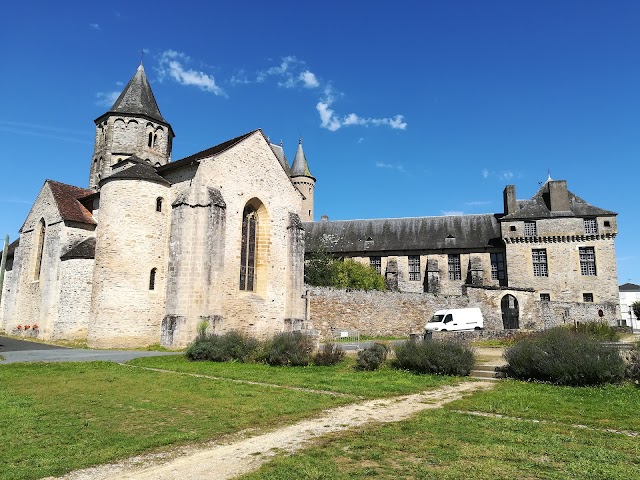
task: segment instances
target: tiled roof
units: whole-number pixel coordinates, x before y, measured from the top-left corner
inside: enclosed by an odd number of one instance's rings
[[[95,251],[96,241],[95,237],[91,237],[84,240],[71,247],[68,251],[61,256],[61,260],[78,259],[91,259],[95,258]]]
[[[640,285],[638,285],[630,283],[626,283],[624,284],[619,286],[619,291],[624,292],[640,292]]]
[[[517,210],[510,214],[503,216],[500,220],[533,219],[550,218],[560,216],[590,217],[618,215],[616,213],[596,207],[588,203],[584,200],[571,192],[567,191],[569,198],[569,205],[570,211],[564,212],[551,212],[549,196],[549,182],[547,181],[541,187],[535,195],[530,200],[517,200]]]
[[[91,213],[79,200],[95,193],[94,191],[73,186],[51,180],[46,181],[55,199],[58,210],[62,216],[63,220],[95,225],[97,224]]]
[[[384,219],[307,222],[303,223],[306,234],[306,238],[311,251],[324,247],[329,252],[339,253],[371,251],[372,252],[418,250],[428,250],[479,249],[487,247],[498,247],[502,245],[500,227],[497,215],[487,214],[485,215],[472,215]]]

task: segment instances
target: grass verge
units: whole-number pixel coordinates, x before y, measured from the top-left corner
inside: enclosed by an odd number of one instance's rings
[[[242,476],[242,480],[347,479],[367,478],[390,479],[404,478],[437,479],[563,479],[567,478],[600,479],[636,478],[640,467],[637,438],[611,433],[574,428],[571,423],[579,423],[601,428],[637,429],[638,420],[633,416],[638,392],[633,386],[597,388],[572,388],[504,381],[493,390],[479,393],[448,405],[444,409],[424,411],[408,421],[365,428],[321,438],[314,446],[292,456],[278,457],[253,474]],[[506,418],[487,418],[458,413],[456,409],[493,412],[516,417],[561,422],[553,424]]]
[[[349,357],[335,366],[277,367],[261,364],[226,362],[194,362],[186,360],[183,356],[166,356],[141,358],[130,361],[129,364],[233,379],[255,381],[279,385],[329,391],[360,396],[367,398],[377,398],[394,395],[408,394],[459,382],[459,378],[453,377],[418,375],[385,367],[373,372],[354,371],[355,359]]]
[[[325,409],[351,401],[344,398],[298,391],[165,374],[103,362],[87,363],[13,364],[0,367],[0,479],[23,480],[62,474],[71,470],[111,461],[168,445],[202,441],[249,428],[261,428],[290,423]]]

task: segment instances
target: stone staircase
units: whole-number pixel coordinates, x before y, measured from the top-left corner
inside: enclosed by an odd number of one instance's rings
[[[499,370],[502,365],[488,364],[477,364],[470,374],[470,378],[492,381],[498,381],[505,378],[505,374]]]

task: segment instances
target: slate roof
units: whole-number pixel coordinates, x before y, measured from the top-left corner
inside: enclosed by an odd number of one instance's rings
[[[142,180],[149,181],[166,185],[170,185],[170,183],[156,172],[157,168],[143,161],[140,161],[135,163],[130,167],[117,172],[101,180],[100,186],[109,181],[125,179],[130,180]],[[133,161],[140,160],[136,157],[132,157]]]
[[[302,139],[300,139],[299,143],[293,163],[291,169],[291,176],[305,176],[309,177],[314,178],[311,173],[309,169],[305,154],[304,153],[302,145]]]
[[[640,292],[640,285],[638,285],[630,283],[626,283],[624,284],[619,286],[619,291],[624,292]]]
[[[210,148],[176,161],[169,163],[157,168],[158,173],[162,173],[186,166],[193,163],[197,163],[204,158],[215,156],[225,151],[239,143],[256,132],[261,132],[261,130],[257,129],[240,136],[232,139]]]
[[[270,144],[270,146],[287,175],[291,174],[289,166],[288,161],[284,152],[282,145]]]
[[[95,253],[96,239],[93,237],[84,240],[71,247],[66,253],[61,256],[61,260],[78,259],[95,259]]]
[[[518,208],[516,212],[503,216],[500,220],[507,221],[521,219],[537,219],[557,217],[585,217],[608,216],[617,215],[616,213],[596,207],[590,204],[570,191],[568,191],[570,212],[551,212],[549,197],[549,181],[546,181],[541,187],[535,195],[530,200],[517,200],[517,206]]]
[[[108,113],[119,113],[145,116],[165,124],[168,124],[161,114],[158,106],[148,81],[142,63],[134,75],[113,105]]]
[[[97,224],[89,210],[81,203],[80,199],[94,194],[94,191],[69,185],[51,180],[46,180],[45,184],[48,184],[55,200],[58,210],[62,216],[63,220],[95,225]]]
[[[472,249],[490,247],[498,247],[502,245],[499,215],[486,214],[484,215],[472,215],[362,220],[305,222],[306,239],[312,251],[322,246],[329,252],[340,253],[370,251],[435,250]]]

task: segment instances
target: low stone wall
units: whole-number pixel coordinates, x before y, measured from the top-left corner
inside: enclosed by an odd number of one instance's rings
[[[330,329],[347,330],[358,330],[361,334],[375,336],[406,336],[423,332],[425,324],[435,311],[440,309],[478,307],[483,313],[485,329],[478,338],[497,338],[492,332],[510,332],[503,329],[501,301],[505,295],[512,295],[517,299],[519,310],[519,328],[513,332],[544,330],[558,325],[571,324],[576,322],[603,321],[614,327],[620,317],[619,306],[612,304],[557,302],[540,302],[535,291],[527,289],[469,287],[464,289],[466,294],[457,296],[425,293],[348,291],[321,287],[308,287],[310,298],[310,318],[313,328],[320,330],[322,336],[327,335]]]

